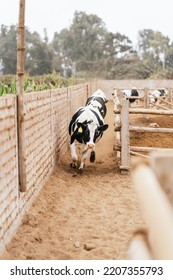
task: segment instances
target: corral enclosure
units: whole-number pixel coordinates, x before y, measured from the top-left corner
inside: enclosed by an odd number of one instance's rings
[[[0,101],[1,119],[1,155],[3,162],[1,167],[0,188],[1,199],[0,204],[1,242],[1,249],[7,243],[15,231],[21,220],[25,212],[26,212],[52,172],[56,163],[56,159],[67,151],[68,147],[68,132],[67,127],[71,116],[78,107],[84,105],[87,97],[96,89],[100,88],[106,93],[108,98],[111,99],[111,95],[115,87],[123,87],[127,88],[132,86],[147,87],[146,80],[143,86],[142,81],[98,81],[89,85],[83,85],[71,87],[67,89],[63,89],[41,93],[33,93],[25,95],[25,116],[24,116],[26,139],[26,154],[24,160],[26,175],[26,192],[19,192],[18,171],[17,142],[16,117],[16,98],[13,96],[2,97]],[[112,191],[115,183],[115,185],[123,183],[123,187],[128,189],[128,197],[131,191],[124,182],[127,181],[129,185],[129,179],[121,179],[117,166],[116,155],[104,146],[105,151],[100,154],[108,160],[109,156],[111,157],[110,164],[115,166],[105,167],[106,163],[98,162],[95,170],[90,166],[91,177],[88,177],[89,181],[94,175],[98,181],[98,175],[103,175],[104,170],[109,170],[108,177],[101,182],[102,187],[106,188],[110,180]],[[65,159],[64,166],[62,161],[61,168],[54,172],[65,172],[64,176],[69,176],[73,186],[69,190],[69,194],[72,194],[74,185],[78,183],[78,179],[71,177],[69,169],[65,166],[69,163]],[[152,81],[152,88],[169,87],[172,81]],[[112,197],[112,203],[115,205],[111,211],[111,217],[116,217],[117,210]],[[139,134],[131,140],[136,144],[140,141],[144,142],[144,136],[141,141]],[[65,179],[61,177],[61,184],[58,186],[63,194],[63,187],[68,192],[63,183]],[[108,253],[107,257],[103,254],[99,255],[95,254],[96,259],[103,255],[106,258],[113,258]],[[114,251],[114,257],[124,258],[126,254],[118,255]],[[121,224],[121,215],[125,209],[120,208],[119,223]],[[86,177],[81,179],[83,183],[88,189],[88,185],[83,181],[87,179]],[[127,223],[127,220],[122,217],[122,223]],[[135,223],[140,223],[140,218],[136,218]],[[108,234],[115,234],[112,228]],[[116,181],[109,179],[110,174]],[[112,145],[110,149],[113,148],[113,142],[108,142]],[[108,108],[113,111],[113,106]],[[92,258],[88,253],[87,258]],[[132,232],[133,227],[128,231]],[[112,136],[113,134],[113,124],[112,126]],[[136,215],[133,208],[134,217]],[[92,207],[90,211],[92,216]],[[150,87],[151,81],[148,82]],[[147,135],[145,140],[148,141]],[[80,253],[81,258],[84,256]],[[111,116],[113,122],[113,114]],[[108,158],[106,154],[108,151]],[[67,198],[66,202],[69,202]]]

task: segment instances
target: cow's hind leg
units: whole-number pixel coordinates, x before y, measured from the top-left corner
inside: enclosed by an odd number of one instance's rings
[[[95,151],[92,151],[90,155],[90,162],[93,163],[95,162]]]
[[[73,142],[74,143],[70,144],[70,148],[72,161],[70,164],[71,167],[73,168],[77,168],[78,166],[78,157],[76,151],[75,143]]]

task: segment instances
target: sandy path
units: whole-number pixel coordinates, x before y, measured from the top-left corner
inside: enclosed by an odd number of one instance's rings
[[[35,201],[29,212],[24,217],[23,222],[15,236],[7,247],[6,251],[1,257],[1,259],[77,259],[93,259],[97,260],[102,259],[127,259],[127,254],[128,244],[134,230],[138,225],[142,223],[137,201],[129,175],[120,175],[117,164],[116,156],[113,150],[113,141],[114,137],[113,126],[113,104],[110,100],[108,103],[108,113],[106,117],[106,122],[109,123],[109,128],[105,133],[96,148],[96,163],[92,164],[87,162],[83,175],[76,175],[75,171],[70,168],[70,156],[69,152],[63,156],[46,185],[41,191],[39,196]]]

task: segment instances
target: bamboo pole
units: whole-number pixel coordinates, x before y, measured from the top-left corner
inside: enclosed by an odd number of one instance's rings
[[[19,168],[19,183],[20,191],[22,192],[26,191],[26,168],[25,164],[26,160],[25,155],[25,141],[23,133],[23,127],[24,105],[23,97],[24,93],[24,76],[25,54],[25,4],[25,0],[20,0],[19,7],[19,13],[18,30],[17,51],[17,97],[18,107],[17,105],[18,111],[18,138]]]
[[[24,74],[25,54],[25,34],[24,36],[25,28],[24,24],[25,20],[25,0],[20,0],[19,12],[18,31],[17,51],[17,93],[18,95],[22,95],[24,92]]]

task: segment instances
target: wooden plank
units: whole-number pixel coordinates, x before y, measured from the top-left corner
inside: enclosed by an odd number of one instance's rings
[[[166,110],[168,110],[168,108],[163,106],[160,104],[155,103],[150,101],[150,104],[154,107],[160,108]]]
[[[134,151],[130,151],[130,155],[139,156],[140,157],[147,158],[148,160],[149,156],[144,155],[140,153]]]
[[[134,114],[148,114],[163,115],[173,115],[173,110],[165,110],[149,109],[145,109],[145,108],[143,109],[129,108],[129,113]],[[115,111],[115,113],[119,113],[117,112]]]
[[[121,127],[121,119],[119,114],[116,114],[114,118],[115,135],[116,144],[113,146],[116,147],[118,145],[120,145],[121,138],[120,137],[120,133],[119,129],[117,132],[116,128],[118,127]],[[115,92],[114,95],[114,106],[115,110],[120,110],[121,107],[119,99],[117,95],[117,92]],[[118,150],[117,151],[117,156],[119,159],[120,155],[120,154]]]
[[[121,169],[123,169],[122,167],[125,166],[130,168],[130,157],[129,140],[129,105],[129,101],[127,100],[122,100],[122,104],[121,119],[121,126],[122,124],[121,130]]]
[[[156,133],[154,132],[161,133],[173,133],[173,129],[171,128],[154,128],[150,127],[134,126],[129,126],[129,131],[132,132],[132,131],[139,132],[151,132]]]
[[[157,99],[164,103],[168,105],[171,105],[172,107],[173,104],[170,102],[166,100],[164,100],[166,99],[162,97],[164,96],[160,97],[158,95]],[[151,94],[154,98],[154,95],[150,93],[150,96]],[[154,104],[152,101],[153,105],[154,105]]]
[[[170,104],[169,105],[169,109],[171,109],[173,105],[172,102],[173,101],[172,98],[172,89],[170,88],[168,88],[168,101]]]
[[[145,87],[144,92],[144,108],[147,109],[149,108],[149,102],[148,91]]]
[[[170,148],[160,148],[156,147],[158,148],[154,147],[142,147],[134,146],[130,146],[130,150],[132,151],[143,152],[150,152],[155,151],[159,152],[157,151],[173,152],[173,147],[172,149]]]

